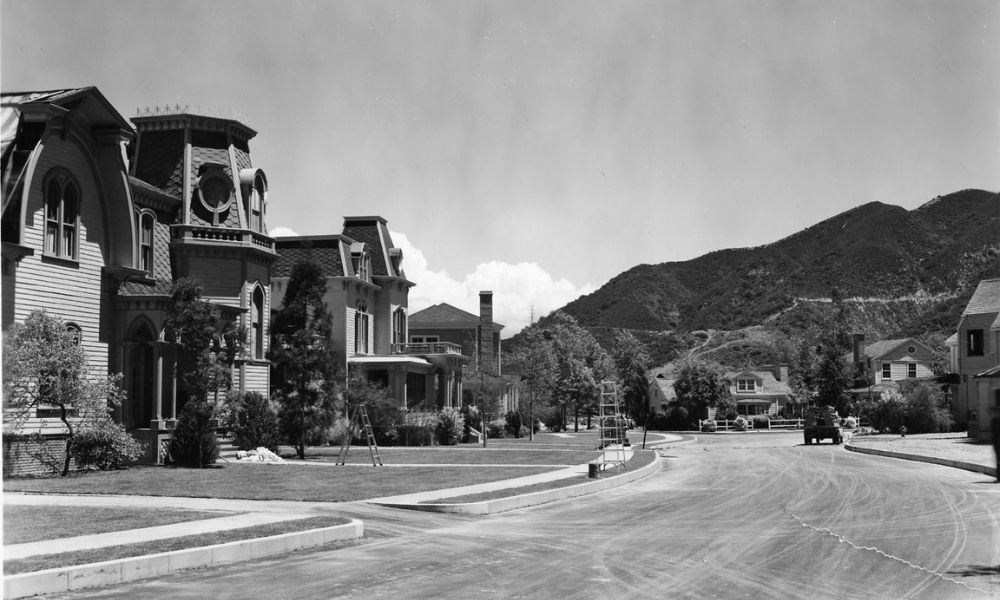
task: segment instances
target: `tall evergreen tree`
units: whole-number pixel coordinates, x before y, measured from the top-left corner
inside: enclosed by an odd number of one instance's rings
[[[278,400],[281,407],[279,418],[282,431],[287,441],[295,446],[299,458],[304,458],[306,445],[322,443],[336,418],[339,404],[339,387],[336,380],[339,373],[337,357],[331,341],[332,319],[323,300],[326,290],[326,281],[321,268],[313,262],[301,262],[294,267],[282,305],[274,321],[270,358],[274,367]]]
[[[851,350],[846,309],[838,289],[834,288],[830,293],[834,311],[831,317],[825,324],[821,336],[820,352],[814,375],[817,402],[821,405],[834,406],[843,417],[849,412],[849,390],[853,382],[853,368],[847,357]]]

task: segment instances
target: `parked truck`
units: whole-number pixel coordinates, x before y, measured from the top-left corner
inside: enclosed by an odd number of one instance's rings
[[[829,438],[835,444],[841,444],[843,440],[843,431],[840,425],[840,418],[833,406],[824,406],[823,407],[811,408],[807,410],[804,421],[804,440],[806,445],[812,444],[814,440],[818,444],[820,440]]]

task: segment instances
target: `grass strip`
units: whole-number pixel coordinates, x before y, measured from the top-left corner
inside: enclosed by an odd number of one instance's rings
[[[419,504],[456,504],[482,502],[492,500],[567,487],[592,481],[589,477],[581,475],[569,478],[535,484],[460,496],[437,499],[420,502]],[[647,465],[653,461],[655,456],[653,451],[636,451],[626,465],[629,472]],[[601,479],[613,478],[628,472],[619,470],[609,473],[602,474]]]
[[[113,532],[172,524],[239,514],[239,512],[221,511],[204,511],[158,508],[33,505],[6,504],[3,509],[3,544],[18,544],[86,535]]]
[[[332,516],[318,516],[251,527],[187,536],[150,541],[141,543],[30,557],[2,562],[5,575],[38,571],[47,569],[80,565],[112,560],[208,546],[229,542],[246,540],[327,527],[348,523],[350,519]]]
[[[443,489],[513,478],[552,470],[544,467],[508,467],[484,465],[475,469],[458,469],[441,466],[395,468],[377,467],[244,463],[232,463],[204,469],[192,469],[156,466],[134,467],[120,471],[79,473],[68,477],[12,479],[4,480],[4,490],[39,493],[165,496],[233,499],[341,502]]]

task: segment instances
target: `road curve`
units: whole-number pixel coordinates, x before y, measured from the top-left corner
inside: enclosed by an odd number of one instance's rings
[[[327,599],[332,598],[400,599],[419,598],[653,598],[964,599],[1000,598],[1000,488],[988,476],[937,466],[851,453],[831,444],[804,446],[800,434],[757,434],[708,436],[664,451],[664,468],[654,476],[609,492],[489,517],[470,517],[401,511],[361,505],[345,505],[348,515],[365,519],[367,540],[357,545],[168,576],[161,579],[65,596],[103,598]]]

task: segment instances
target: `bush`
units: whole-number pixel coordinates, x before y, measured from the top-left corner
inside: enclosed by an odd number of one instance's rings
[[[439,414],[438,421],[436,425],[435,432],[439,445],[455,445],[460,442],[465,432],[465,423],[460,411],[452,408],[445,408]]]
[[[913,433],[941,433],[950,431],[954,421],[946,399],[939,388],[925,384],[921,384],[911,391],[907,399],[905,423],[909,431]]]
[[[340,446],[344,443],[345,439],[350,433],[349,428],[350,426],[348,420],[342,416],[336,419],[333,424],[328,430],[326,435],[327,443],[331,446]]]
[[[706,420],[702,422],[701,429],[702,432],[717,432],[717,424],[715,420]]]
[[[139,460],[145,452],[145,445],[137,440],[126,431],[124,426],[111,422],[104,422],[79,431],[74,435],[70,452],[79,469],[95,468],[104,471],[115,470]]]
[[[857,427],[857,418],[848,416],[844,419],[842,424],[845,429],[853,429]]]
[[[243,394],[232,394],[227,402],[229,409],[227,426],[235,446],[240,449],[247,450],[265,447],[274,452],[278,449],[279,433],[277,415],[268,398],[257,392],[247,392]]]
[[[516,411],[509,411],[505,416],[505,430],[508,437],[518,438],[521,437],[522,421],[520,413]]]
[[[395,436],[390,443],[385,444],[390,445],[396,443],[405,446],[429,446],[433,445],[434,439],[434,427],[425,424],[413,423],[405,423],[397,426],[393,429]]]
[[[765,415],[754,415],[752,421],[754,429],[770,429],[770,422],[769,418]]]
[[[461,443],[467,443],[471,441],[471,430],[474,429],[478,431],[479,427],[480,414],[478,408],[474,405],[463,405],[460,411],[463,421],[463,427],[461,439]]]
[[[208,425],[213,415],[212,407],[206,402],[190,400],[183,406],[176,424],[169,444],[167,461],[171,464],[188,467],[203,467],[215,462],[218,457],[219,452],[214,429]]]
[[[498,418],[487,423],[487,438],[504,438],[506,434],[506,419]]]
[[[737,431],[747,431],[749,424],[745,417],[739,415],[735,420],[733,424],[733,428]]]
[[[898,432],[905,423],[907,408],[907,404],[904,398],[893,389],[882,393],[879,400],[864,400],[858,404],[859,415],[868,422],[874,430],[885,432]]]

